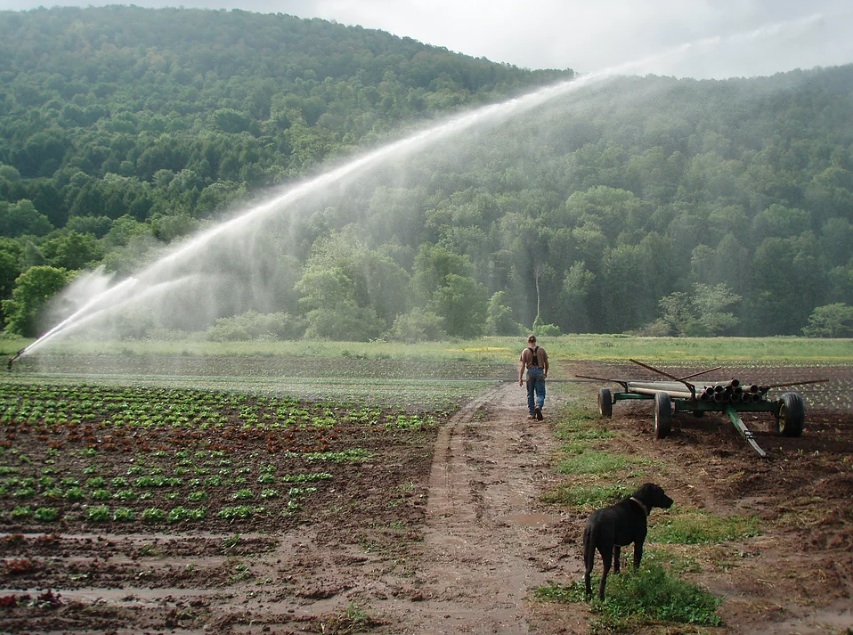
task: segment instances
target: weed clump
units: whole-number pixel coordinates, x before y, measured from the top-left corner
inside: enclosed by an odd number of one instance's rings
[[[638,571],[626,571],[608,579],[608,596],[603,602],[594,597],[590,600],[593,611],[599,615],[592,627],[593,633],[631,633],[649,625],[663,623],[713,627],[722,625],[722,621],[716,611],[723,600],[696,586],[676,577],[659,564],[643,565]],[[578,581],[569,585],[549,585],[535,589],[534,596],[541,601],[564,603],[578,603],[587,601],[582,582]]]

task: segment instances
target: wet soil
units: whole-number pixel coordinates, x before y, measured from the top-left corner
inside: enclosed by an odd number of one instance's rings
[[[596,616],[587,604],[548,603],[534,599],[533,590],[546,584],[567,584],[581,577],[580,534],[587,513],[542,503],[542,495],[570,479],[554,471],[560,444],[553,425],[561,408],[594,404],[597,386],[574,384],[550,392],[543,423],[526,419],[525,392],[514,383],[500,383],[441,424],[417,434],[387,434],[372,443],[384,459],[350,466],[330,485],[319,485],[300,513],[271,522],[235,523],[211,519],[200,525],[115,528],[72,522],[52,529],[7,521],[0,533],[0,633],[225,633],[589,633]],[[617,402],[611,418],[600,422],[617,435],[607,443],[610,451],[655,459],[650,474],[677,502],[714,513],[758,516],[761,534],[693,552],[700,566],[686,576],[724,599],[720,612],[725,625],[700,632],[765,635],[848,633],[853,626],[853,413],[847,408],[809,408],[803,437],[786,439],[772,433],[773,418],[764,412],[742,417],[770,458],[759,459],[725,417],[712,412],[701,418],[677,415],[671,436],[656,440],[649,402]],[[612,376],[614,368],[572,363],[552,376]],[[335,449],[366,444],[363,434],[335,438]],[[266,442],[243,438],[240,445],[248,460]],[[658,625],[647,633],[699,632],[694,628]],[[834,371],[849,385],[849,368],[837,366]]]

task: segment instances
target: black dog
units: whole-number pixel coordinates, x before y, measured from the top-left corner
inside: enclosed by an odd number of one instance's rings
[[[657,484],[646,483],[630,497],[612,506],[595,511],[587,521],[583,535],[583,549],[585,568],[584,582],[587,596],[592,594],[590,578],[594,565],[596,549],[602,555],[604,567],[599,589],[599,599],[604,600],[606,580],[612,564],[612,558],[615,557],[614,573],[618,573],[620,569],[620,548],[634,542],[634,569],[638,568],[642,557],[644,541],[647,534],[647,519],[653,507],[670,508],[673,502]]]

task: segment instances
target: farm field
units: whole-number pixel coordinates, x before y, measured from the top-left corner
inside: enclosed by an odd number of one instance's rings
[[[78,353],[23,359],[0,380],[0,558],[4,582],[0,597],[0,632],[137,633],[507,632],[588,633],[596,618],[586,603],[555,604],[533,600],[536,587],[580,579],[580,531],[588,509],[545,502],[549,492],[589,478],[559,474],[560,419],[594,406],[596,384],[557,382],[549,389],[549,419],[535,427],[525,419],[524,394],[515,382],[515,353],[484,346],[431,357],[378,356],[360,352],[306,361],[289,355],[118,355]],[[679,504],[719,513],[749,513],[759,518],[764,531],[742,544],[722,544],[696,554],[695,580],[724,599],[720,611],[724,625],[704,632],[735,633],[844,632],[853,625],[850,607],[853,534],[848,500],[853,492],[853,377],[848,363],[735,361],[717,374],[767,385],[826,378],[827,382],[801,386],[809,417],[802,438],[775,437],[768,413],[743,416],[771,459],[759,460],[723,417],[688,418],[665,440],[654,440],[648,403],[616,403],[612,420],[600,423],[614,433],[609,447],[650,459],[629,471],[609,475],[620,483],[661,480]],[[650,377],[627,360],[579,361],[558,357],[552,377]],[[686,361],[658,367],[681,376],[724,364]]]

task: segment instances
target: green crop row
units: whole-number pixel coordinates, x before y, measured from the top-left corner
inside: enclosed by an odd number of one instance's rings
[[[199,429],[222,426],[231,423],[252,427],[327,429],[341,423],[369,425],[422,425],[417,414],[393,413],[374,405],[356,404],[335,404],[303,402],[287,397],[271,397],[209,391],[150,388],[120,388],[85,385],[64,386],[0,383],[0,423],[12,424],[77,425],[98,422],[114,426],[183,426]]]

